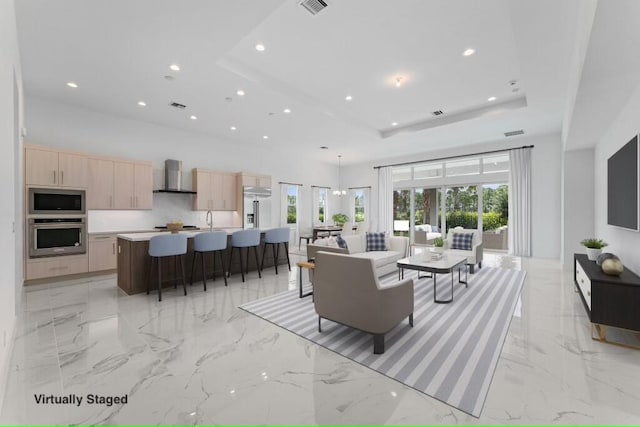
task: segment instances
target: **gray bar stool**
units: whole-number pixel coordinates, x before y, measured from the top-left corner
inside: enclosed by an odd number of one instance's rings
[[[159,301],[162,301],[162,296],[161,289],[162,285],[161,274],[161,258],[174,256],[176,274],[177,274],[178,256],[180,259],[180,266],[182,282],[185,297],[187,294],[184,276],[183,256],[187,251],[187,236],[184,234],[165,234],[163,235],[155,236],[150,239],[149,246],[149,254],[152,258],[149,273],[149,279],[147,283],[147,295],[150,291],[150,285],[153,273],[153,264],[157,259],[158,275],[158,293]],[[175,279],[174,288],[177,288],[177,276]]]
[[[265,254],[267,250],[267,245],[271,245],[274,259],[275,272],[278,274],[278,266],[279,250],[280,244],[284,245],[289,271],[291,271],[288,249],[288,245],[290,237],[290,228],[285,227],[268,230],[265,233],[265,246],[263,251],[260,269],[263,270]]]
[[[248,266],[249,252],[252,247],[254,250],[255,258],[259,276],[261,279],[261,272],[258,258],[257,249],[260,244],[260,229],[248,229],[234,232],[232,235],[232,246],[231,248],[228,266],[228,277],[230,277],[231,271],[231,263],[233,256],[234,249],[238,248],[240,253],[240,264],[243,283],[245,280],[245,266],[243,265],[242,248],[246,248],[246,273],[248,273]]]
[[[224,231],[215,231],[211,232],[205,232],[197,234],[194,237],[193,243],[194,253],[192,265],[190,285],[193,285],[193,280],[197,256],[200,254],[202,259],[202,276],[204,284],[204,291],[207,291],[206,277],[205,256],[208,252],[213,254],[213,280],[215,280],[215,269],[216,271],[215,261],[216,253],[219,255],[220,263],[222,267],[222,275],[227,287],[227,280],[223,256],[222,253],[227,247],[227,233]]]

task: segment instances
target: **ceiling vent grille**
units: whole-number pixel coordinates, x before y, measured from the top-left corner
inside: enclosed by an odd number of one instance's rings
[[[522,130],[518,130],[514,131],[506,132],[504,133],[505,137],[516,136],[516,135],[520,135],[524,134],[524,131]]]
[[[303,6],[307,11],[313,15],[315,15],[321,11],[328,6],[326,2],[322,0],[304,0],[299,3],[299,4]]]
[[[175,102],[173,102],[168,105],[170,106],[181,109],[185,109],[186,107],[186,105]]]
[[[437,116],[444,114],[442,110],[437,110],[432,112],[432,115]]]

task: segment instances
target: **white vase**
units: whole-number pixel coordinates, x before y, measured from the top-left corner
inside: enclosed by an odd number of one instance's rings
[[[596,261],[599,255],[601,254],[602,250],[603,249],[590,248],[586,248],[587,254],[588,259],[592,261]]]
[[[444,251],[444,247],[440,247],[434,246],[432,249],[433,252],[438,253],[443,253]]]

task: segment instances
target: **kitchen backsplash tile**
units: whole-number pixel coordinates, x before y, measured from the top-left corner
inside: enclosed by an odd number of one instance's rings
[[[183,194],[173,194],[153,193],[153,210],[88,210],[88,232],[132,231],[153,229],[153,227],[164,225],[169,222],[180,220],[186,225],[194,225],[200,227],[206,227],[206,212],[200,211],[191,211],[193,195]],[[214,227],[242,227],[241,216],[236,212],[214,212]]]

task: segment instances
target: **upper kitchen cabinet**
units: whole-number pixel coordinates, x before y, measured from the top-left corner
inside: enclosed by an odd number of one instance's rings
[[[151,163],[145,163],[137,162],[134,166],[134,191],[135,209],[153,209],[153,171]]]
[[[260,175],[244,173],[241,173],[241,182],[243,187],[258,187],[271,188],[271,176],[267,175]]]
[[[25,147],[25,181],[26,185],[32,185],[62,187],[85,188],[88,186],[88,157],[82,154],[29,145]]]
[[[211,181],[213,201],[213,210],[220,211],[234,211],[238,210],[237,203],[237,197],[236,174],[224,173],[214,172],[216,173],[211,173]]]
[[[193,188],[196,194],[193,204],[193,210],[199,210],[232,211],[238,211],[237,200],[237,183],[236,174],[223,172],[215,172],[195,168],[192,173],[193,181]]]
[[[152,200],[153,186],[153,173],[151,163],[134,162],[126,162],[116,161],[114,164],[115,175],[114,180],[114,193],[115,209],[152,209],[153,199]]]
[[[114,209],[114,161],[105,159],[93,158],[89,158],[89,183],[87,195],[87,204],[88,209],[97,210]]]
[[[153,177],[152,164],[148,162],[143,162],[97,158],[90,158],[90,164],[88,198],[88,209],[104,210],[113,209],[125,210],[134,209],[142,210],[147,209],[152,209]]]

